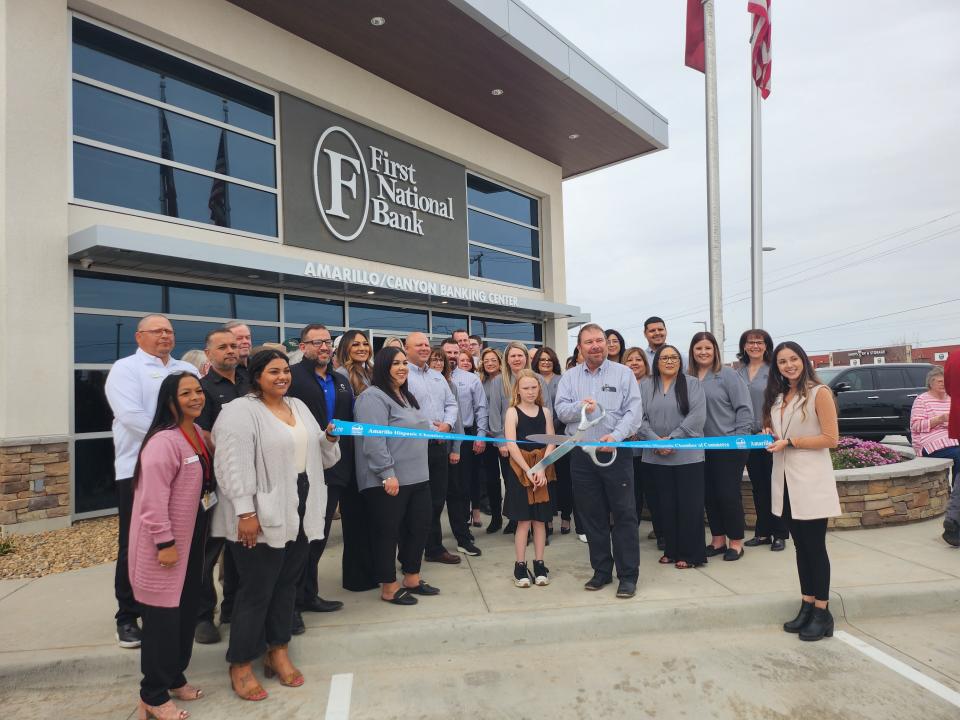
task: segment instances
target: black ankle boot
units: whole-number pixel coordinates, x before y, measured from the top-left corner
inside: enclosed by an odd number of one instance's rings
[[[811,602],[802,601],[800,609],[796,617],[792,620],[783,624],[784,631],[791,633],[799,633],[804,626],[809,622],[812,616],[815,605]]]
[[[806,641],[817,641],[825,637],[832,637],[834,629],[834,620],[828,608],[814,608],[812,617],[808,623],[800,630],[799,635],[800,639]]]

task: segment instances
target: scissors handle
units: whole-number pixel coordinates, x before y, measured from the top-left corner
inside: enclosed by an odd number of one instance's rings
[[[584,452],[588,454],[595,465],[604,468],[613,464],[617,457],[617,448],[612,448],[612,455],[609,461],[605,463],[598,459],[596,454],[601,448],[597,446],[587,446],[582,448]]]

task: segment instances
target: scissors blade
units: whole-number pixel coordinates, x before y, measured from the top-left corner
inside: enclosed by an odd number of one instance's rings
[[[576,446],[571,442],[566,442],[558,447],[548,455],[547,455],[529,470],[527,474],[530,475],[544,470],[572,450]]]
[[[534,434],[523,438],[533,443],[553,444],[559,445],[571,439],[570,436],[561,435],[539,434]]]

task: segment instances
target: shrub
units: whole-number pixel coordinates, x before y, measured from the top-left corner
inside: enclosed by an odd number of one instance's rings
[[[878,442],[866,441],[851,437],[841,437],[837,447],[831,451],[831,457],[834,469],[848,469],[888,465],[899,462],[903,459],[897,451]]]
[[[14,543],[12,539],[4,537],[0,537],[0,556],[2,556],[13,553],[15,549]]]

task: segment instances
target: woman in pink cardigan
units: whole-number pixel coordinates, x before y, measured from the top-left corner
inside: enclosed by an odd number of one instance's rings
[[[143,636],[141,648],[141,682],[138,715],[139,720],[186,720],[190,714],[174,705],[171,695],[182,701],[196,700],[204,696],[201,690],[187,683],[184,673],[190,661],[202,573],[203,548],[207,527],[206,510],[216,502],[210,452],[204,444],[200,430],[194,423],[204,407],[204,393],[197,379],[190,374],[178,373],[167,377],[160,386],[156,413],[141,449],[133,481],[134,497],[129,542],[128,568],[135,599],[142,605]]]

